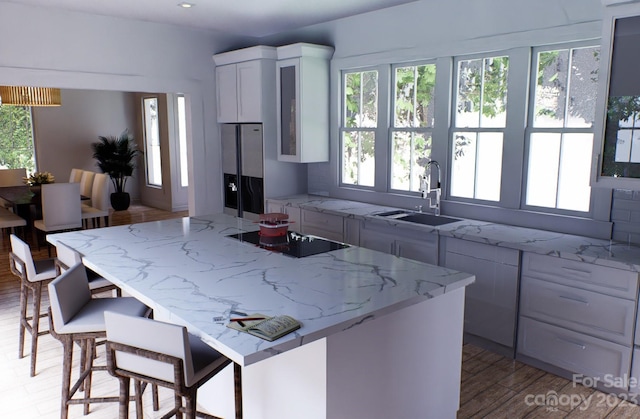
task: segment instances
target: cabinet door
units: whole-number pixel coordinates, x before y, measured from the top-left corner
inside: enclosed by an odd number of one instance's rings
[[[301,230],[303,234],[314,235],[336,241],[343,242],[344,238],[343,227],[343,217],[338,215],[303,209],[301,212]]]
[[[237,64],[237,93],[238,103],[237,107],[238,117],[238,122],[262,122],[262,115],[261,111],[262,97],[261,68],[261,61],[248,61]]]
[[[395,240],[393,236],[370,230],[365,227],[360,232],[360,246],[369,249],[379,251],[390,254],[394,253],[395,244]]]
[[[299,67],[297,59],[278,62],[277,83],[278,107],[278,135],[279,143],[278,158],[285,161],[298,161],[300,152],[298,140],[300,130],[298,117],[300,104],[298,98],[298,87]]]
[[[215,70],[216,77],[217,107],[217,120],[222,123],[235,122],[240,122],[237,120],[238,112],[237,87],[236,67],[235,63],[230,65],[218,66]]]
[[[475,282],[466,288],[464,332],[472,334],[496,342],[511,348],[514,347],[516,320],[517,316],[518,282],[518,252],[511,249],[505,249],[490,245],[447,238],[447,251],[445,259],[445,267],[474,274],[476,278]],[[504,261],[515,262],[516,265],[503,263]]]
[[[423,240],[410,239],[404,238],[396,238],[395,243],[395,255],[426,263],[437,265],[438,260],[438,239],[437,235],[426,234]]]
[[[344,218],[344,242],[351,245],[358,246],[360,245],[360,240],[359,236],[360,232],[360,221],[356,219],[350,218]]]

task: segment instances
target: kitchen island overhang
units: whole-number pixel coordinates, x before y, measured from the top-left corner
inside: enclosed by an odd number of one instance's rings
[[[447,362],[458,386],[448,389],[458,397],[460,373],[464,287],[475,280],[471,275],[354,246],[299,259],[289,257],[230,239],[225,236],[257,229],[255,223],[222,214],[179,219],[49,235],[48,240],[54,245],[60,241],[81,253],[85,264],[153,308],[159,318],[186,325],[190,331],[245,368],[320,340],[326,349],[325,372],[333,389],[368,384],[354,377],[351,383],[343,376],[340,384],[334,382],[336,349],[345,336],[355,336],[366,330],[380,335],[362,347],[357,342],[350,342],[348,347],[361,347],[360,351],[377,352],[370,345],[390,346],[388,340],[400,338],[399,347],[436,346],[447,340],[448,354],[454,358]],[[232,310],[249,313],[259,312],[267,315],[288,314],[303,322],[301,329],[271,343],[225,327]],[[399,320],[413,310],[430,312],[425,320],[425,314]],[[341,355],[362,358],[345,346],[339,350]],[[324,395],[327,411],[337,404],[327,400],[328,393]],[[245,380],[245,394],[254,385]],[[432,312],[431,306],[440,306],[438,315]],[[421,353],[428,354],[432,348],[422,348]],[[430,363],[421,358],[420,364]]]

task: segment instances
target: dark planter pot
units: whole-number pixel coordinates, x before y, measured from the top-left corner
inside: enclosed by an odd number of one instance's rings
[[[128,209],[130,205],[130,196],[128,192],[113,192],[110,197],[111,205],[115,211],[120,211]]]

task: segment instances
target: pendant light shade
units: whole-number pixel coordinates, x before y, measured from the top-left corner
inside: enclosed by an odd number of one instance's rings
[[[60,106],[61,102],[60,89],[56,88],[21,86],[0,86],[0,104],[3,105],[26,106]]]

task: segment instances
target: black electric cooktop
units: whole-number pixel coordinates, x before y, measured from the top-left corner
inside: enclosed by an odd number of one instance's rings
[[[350,246],[349,245],[310,235],[304,235],[289,231],[286,235],[274,237],[262,236],[259,231],[240,233],[227,236],[241,241],[250,243],[265,249],[278,252],[290,256],[298,258],[314,255],[334,250],[342,249]]]

